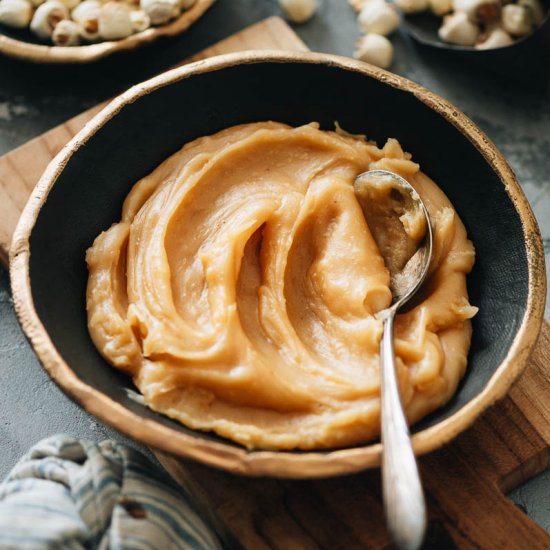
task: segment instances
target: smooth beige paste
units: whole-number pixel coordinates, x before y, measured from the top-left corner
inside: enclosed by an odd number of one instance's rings
[[[355,176],[364,171],[377,168],[392,170],[410,181],[424,200],[435,223],[435,250],[432,272],[418,306],[396,318],[396,348],[399,381],[408,419],[412,423],[449,400],[465,370],[472,329],[469,320],[477,310],[468,303],[466,276],[474,263],[474,250],[462,224],[445,195],[391,138],[382,149],[365,140],[341,133],[321,131],[315,123],[296,128],[273,122],[239,125],[189,143],[134,186],[124,203],[121,221],[99,235],[85,257],[89,267],[87,302],[89,330],[96,347],[108,362],[132,375],[148,406],[193,428],[213,431],[249,447],[279,449],[336,447],[364,442],[379,435],[379,343],[383,326],[375,314],[390,305],[389,275],[352,188]]]

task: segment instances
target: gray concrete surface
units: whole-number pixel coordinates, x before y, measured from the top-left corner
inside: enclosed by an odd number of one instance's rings
[[[79,67],[41,67],[0,58],[0,155],[72,116],[244,27],[267,16],[279,13],[276,0],[219,0],[209,13],[187,33],[173,40],[165,40],[134,55],[119,56],[94,65]],[[402,31],[393,38],[396,54],[392,70],[421,84],[445,97],[471,117],[498,146],[512,165],[533,207],[543,234],[548,261],[550,250],[550,99],[548,67],[535,83],[499,77],[473,67],[449,62],[445,57],[418,49]],[[20,330],[11,304],[8,277],[0,267],[0,389],[0,479],[4,476],[26,449],[43,437],[59,432],[97,440],[109,437],[125,440],[122,436],[89,416],[69,400],[45,374]],[[315,19],[305,25],[296,27],[297,32],[312,50],[350,55],[358,35],[353,14],[345,0],[320,0],[320,9]],[[514,493],[514,499],[550,532],[550,476],[547,472]]]

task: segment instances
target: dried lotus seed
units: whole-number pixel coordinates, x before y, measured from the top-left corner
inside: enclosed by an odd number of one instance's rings
[[[398,14],[394,7],[386,2],[369,2],[362,9],[358,17],[359,26],[362,32],[367,33],[373,33],[383,35],[389,35],[397,29],[400,23],[400,19]]]
[[[145,30],[151,26],[151,21],[149,15],[145,11],[141,10],[132,10],[130,13],[130,17],[132,24],[134,32],[141,32]]]
[[[126,4],[110,1],[103,5],[100,10],[98,18],[98,29],[100,37],[106,40],[118,40],[130,36],[133,32],[133,28],[130,16],[130,9]]]
[[[479,27],[475,24],[471,22],[465,12],[456,12],[443,18],[443,23],[438,32],[440,39],[449,43],[465,46],[473,46],[476,42],[479,35]]]
[[[499,27],[496,27],[489,32],[484,34],[480,36],[478,41],[475,47],[480,50],[491,49],[507,46],[513,43],[513,39],[506,31]]]
[[[150,18],[152,25],[158,25],[163,24],[178,16],[180,12],[178,0],[141,0],[140,3],[141,9],[145,11]]]
[[[84,0],[71,12],[71,18],[79,24],[79,30],[81,37],[89,41],[94,41],[99,39],[99,23],[98,21],[101,5],[98,0]]]
[[[304,23],[313,17],[317,8],[317,0],[279,0],[279,3],[283,11],[290,21],[297,23]]]
[[[57,0],[49,0],[37,7],[30,24],[30,28],[39,38],[50,38],[55,27],[60,21],[69,18],[69,11],[66,6]]]
[[[505,30],[512,35],[518,37],[523,36],[531,32],[533,24],[532,16],[530,10],[523,5],[509,4],[502,9],[502,25]]]
[[[62,20],[55,27],[52,34],[52,40],[55,45],[62,46],[74,46],[80,44],[80,30],[77,22],[69,20]]]
[[[23,28],[28,26],[32,16],[32,5],[26,0],[2,0],[0,3],[0,23],[1,23],[14,28]]]
[[[393,60],[393,54],[394,52],[392,43],[384,36],[373,33],[370,33],[360,38],[357,43],[356,49],[354,53],[354,57],[360,60],[377,66],[384,69],[388,68],[391,64]]]

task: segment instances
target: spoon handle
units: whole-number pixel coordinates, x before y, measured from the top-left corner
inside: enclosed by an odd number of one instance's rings
[[[394,346],[394,325],[395,309],[391,308],[384,320],[381,349],[381,437],[383,446],[382,455],[382,479],[386,521],[396,547],[402,550],[411,550],[419,548],[422,542],[426,526],[426,507],[418,470],[410,439],[409,431],[402,406],[397,379]]]

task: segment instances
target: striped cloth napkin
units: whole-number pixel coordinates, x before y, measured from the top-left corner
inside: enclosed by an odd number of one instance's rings
[[[111,440],[104,441],[99,444],[62,435],[57,435],[40,441],[21,459],[0,486],[0,549],[114,549],[118,550],[165,549],[222,549],[222,543],[194,509],[188,496],[160,469],[139,452]]]

